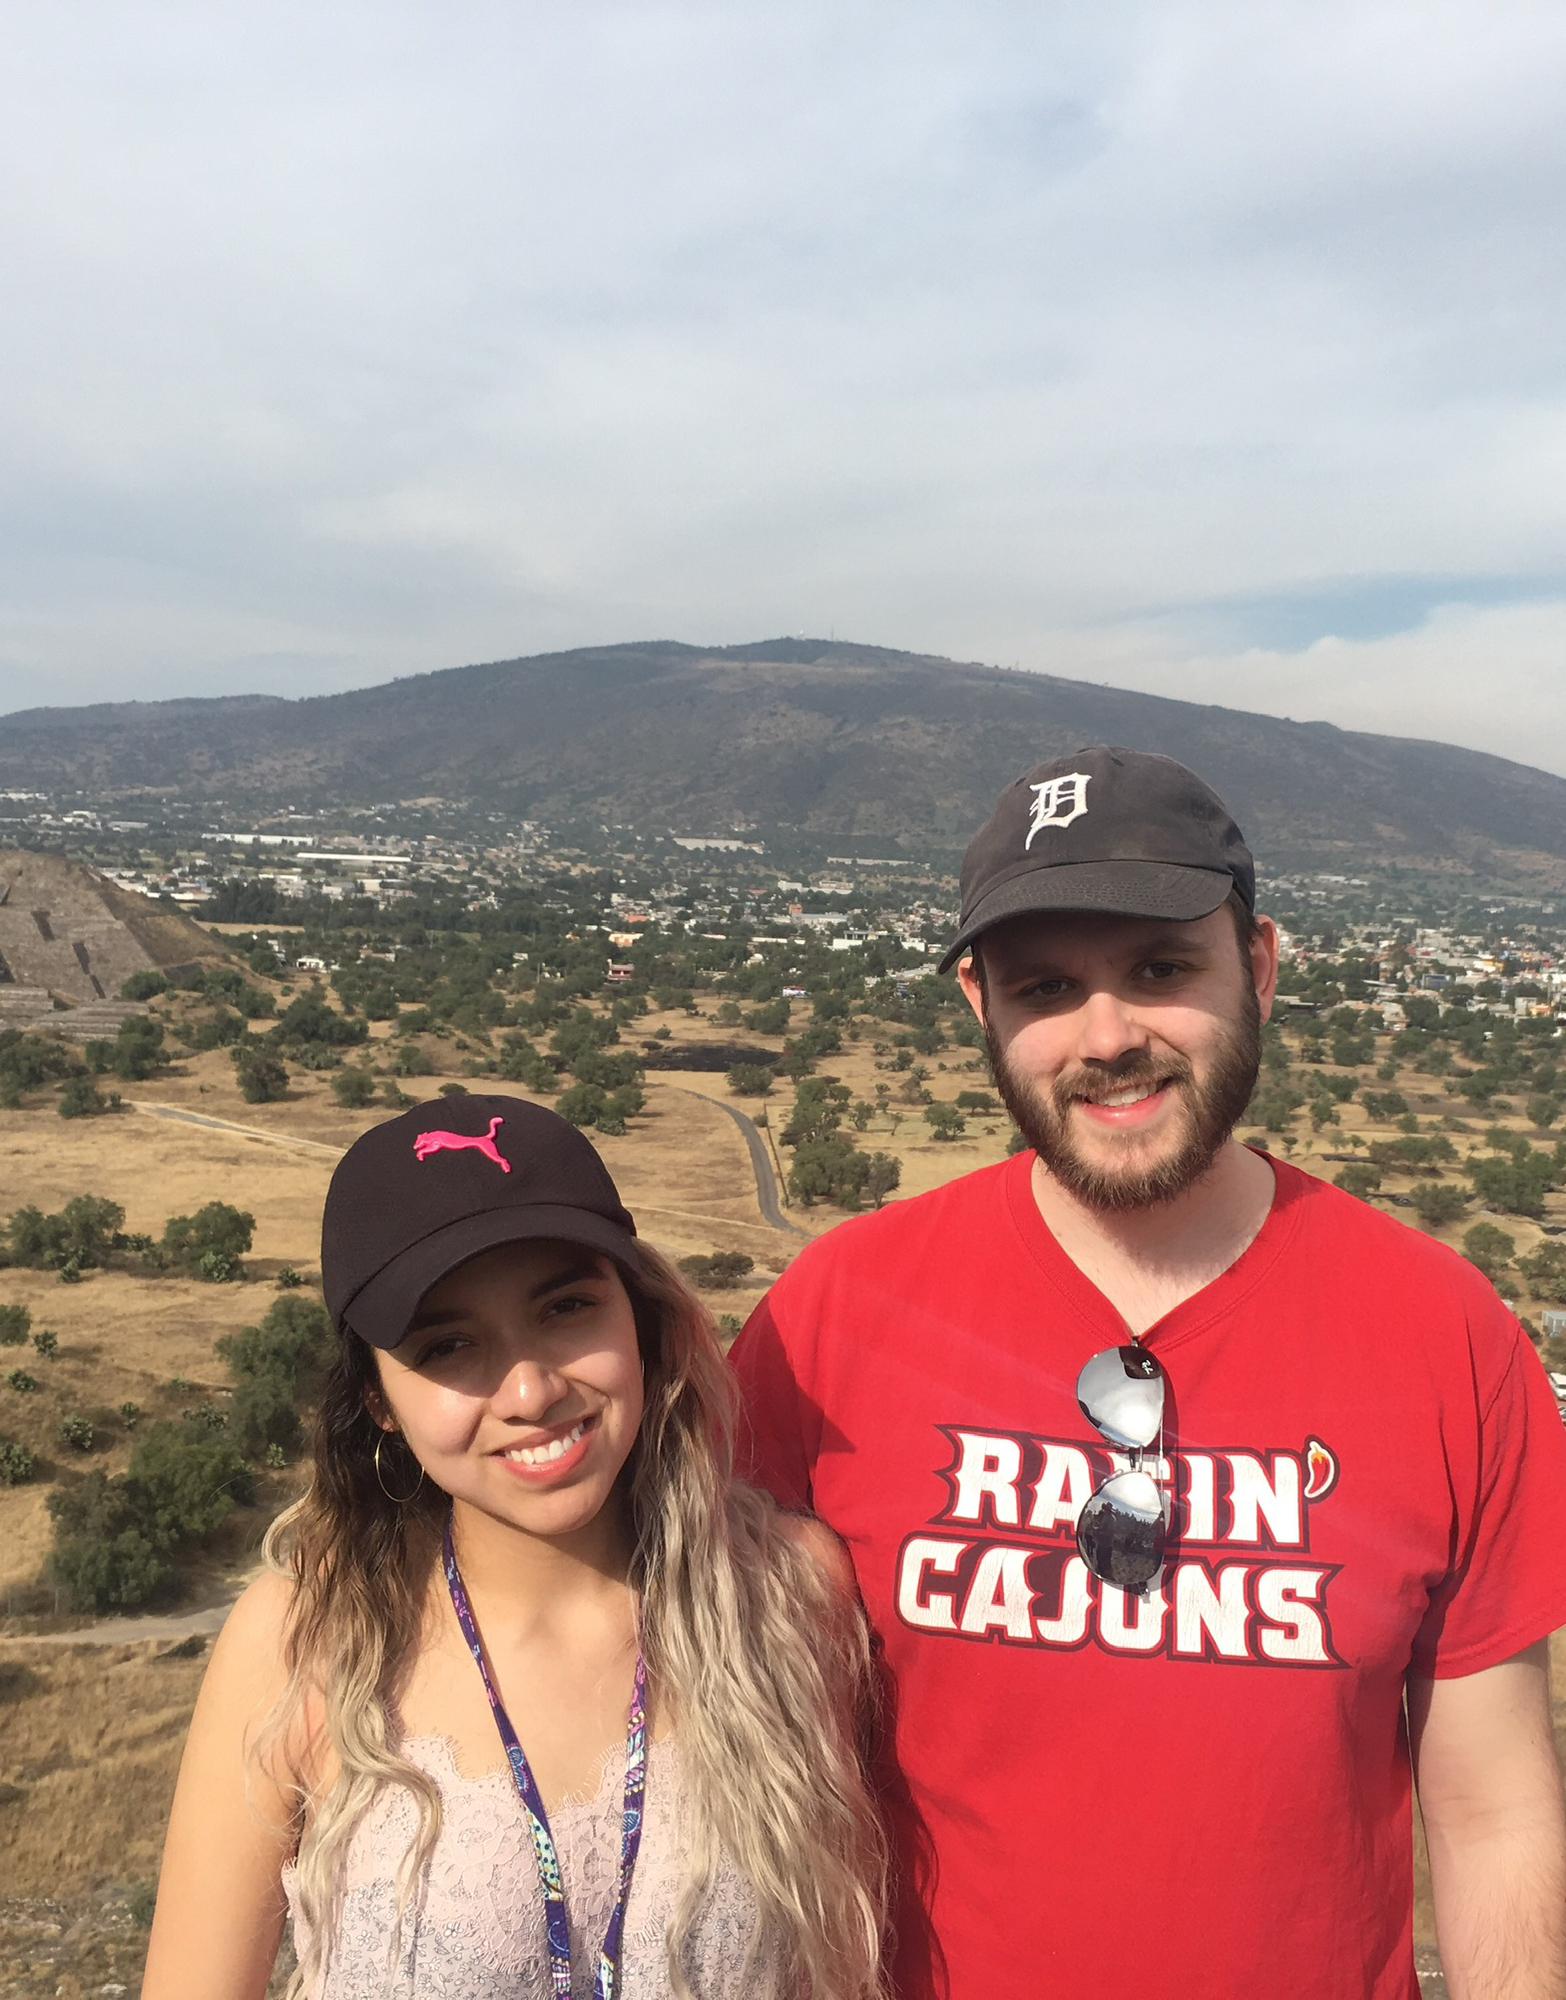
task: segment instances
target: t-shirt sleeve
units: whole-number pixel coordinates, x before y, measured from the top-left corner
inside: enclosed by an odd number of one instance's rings
[[[801,1511],[812,1506],[812,1481],[820,1434],[819,1412],[799,1380],[798,1362],[785,1331],[787,1308],[779,1286],[756,1306],[730,1352],[730,1362],[739,1380],[742,1403],[737,1442],[738,1475],[769,1492],[784,1507]]]
[[[1509,1354],[1498,1384],[1479,1414],[1476,1464],[1458,1491],[1454,1567],[1433,1594],[1413,1651],[1413,1672],[1435,1678],[1462,1677],[1498,1664],[1566,1624],[1566,1432],[1547,1373],[1523,1331],[1512,1321]]]

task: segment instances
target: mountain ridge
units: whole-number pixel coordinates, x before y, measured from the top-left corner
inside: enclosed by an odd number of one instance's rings
[[[1417,735],[1376,735],[973,662],[847,642],[786,638],[709,648],[673,640],[638,641],[445,668],[347,692],[296,698],[249,695],[27,710],[0,718],[0,785],[332,805],[431,795],[537,818],[583,815],[675,832],[743,823],[829,837],[871,836],[946,850],[963,844],[1002,786],[1036,761],[1099,740],[1164,751],[1203,772],[1273,864],[1359,867],[1388,861],[1566,885],[1566,778]]]

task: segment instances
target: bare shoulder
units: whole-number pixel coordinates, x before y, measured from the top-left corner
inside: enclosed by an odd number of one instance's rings
[[[207,1677],[219,1693],[229,1690],[251,1697],[269,1687],[277,1691],[286,1677],[286,1646],[295,1593],[290,1579],[266,1571],[252,1580],[237,1598],[215,1642]]]
[[[813,1516],[781,1512],[778,1518],[782,1533],[794,1546],[812,1559],[824,1576],[847,1596],[857,1596],[857,1583],[852,1561],[845,1545],[826,1523]]]

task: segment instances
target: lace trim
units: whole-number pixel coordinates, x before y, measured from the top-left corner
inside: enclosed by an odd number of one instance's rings
[[[429,1866],[415,1887],[395,1950],[396,1876],[418,1828],[417,1804],[400,1785],[383,1786],[354,1832],[344,1860],[328,1967],[311,2000],[492,2000],[498,1986],[522,2000],[548,2000],[550,1973],[536,1869],[522,1809],[508,1767],[465,1775],[452,1737],[434,1734],[405,1739],[401,1752],[433,1780],[442,1797],[443,1823]],[[667,1740],[649,1745],[647,1818],[627,1919],[621,1985],[640,2000],[668,2000],[665,1941],[686,1879],[683,1785],[676,1745]],[[617,1894],[623,1748],[605,1755],[596,1791],[549,1808],[565,1882],[573,1946],[573,2000],[590,2000],[598,1948]],[[775,1967],[766,1960],[748,1965],[757,1916],[753,1894],[735,1871],[724,1869],[711,1887],[691,1933],[685,1971],[698,2000],[766,1999],[777,1992]],[[297,1947],[303,1954],[309,1935],[296,1902],[297,1869],[282,1871]]]

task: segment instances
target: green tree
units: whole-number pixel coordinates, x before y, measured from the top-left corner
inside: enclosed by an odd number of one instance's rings
[[[287,1094],[289,1078],[286,1067],[267,1046],[248,1039],[234,1048],[233,1058],[241,1094],[247,1103],[263,1103],[283,1100]]]
[[[1367,1199],[1381,1187],[1382,1174],[1373,1166],[1363,1162],[1353,1162],[1340,1168],[1335,1177],[1335,1185],[1359,1199]]]
[[[799,1142],[789,1176],[790,1193],[807,1207],[824,1200],[852,1209],[859,1207],[869,1179],[869,1161],[845,1136],[836,1133]]]
[[[25,1344],[31,1327],[31,1316],[29,1308],[20,1304],[0,1305],[0,1346],[17,1346]]]
[[[694,1283],[705,1289],[730,1289],[741,1283],[754,1270],[754,1260],[747,1254],[735,1251],[719,1251],[706,1255],[694,1255],[679,1259],[679,1268]]]
[[[752,1009],[745,1017],[745,1025],[755,1033],[771,1037],[779,1036],[785,1033],[789,1025],[791,1011],[789,1001],[779,998]]]
[[[1520,1157],[1477,1160],[1469,1166],[1469,1175],[1477,1194],[1487,1205],[1515,1215],[1536,1218],[1544,1214],[1544,1198],[1555,1177],[1554,1163],[1548,1155],[1530,1151],[1525,1159]]]
[[[1538,1298],[1557,1305],[1566,1304],[1566,1245],[1558,1241],[1545,1240],[1534,1252],[1520,1260],[1519,1268],[1528,1281],[1530,1291]]]
[[[770,1066],[758,1063],[737,1064],[728,1071],[727,1080],[729,1088],[734,1094],[742,1096],[765,1096],[771,1093],[775,1077]]]
[[[931,1130],[932,1138],[936,1141],[955,1141],[962,1137],[967,1126],[962,1113],[953,1104],[937,1102],[925,1107],[924,1117]]]
[[[848,1086],[830,1078],[806,1077],[800,1081],[789,1120],[781,1133],[782,1143],[794,1147],[824,1139],[836,1132],[841,1123],[853,1095]]]
[[[1413,1191],[1414,1207],[1422,1223],[1429,1229],[1439,1228],[1454,1221],[1463,1214],[1467,1206],[1467,1197],[1463,1189],[1451,1183],[1434,1182],[1422,1184]]]
[[[1515,1251],[1515,1240],[1508,1233],[1487,1222],[1478,1222],[1466,1231],[1462,1245],[1465,1256],[1497,1287],[1510,1270]]]
[[[878,1150],[869,1155],[863,1191],[877,1210],[881,1208],[887,1195],[891,1193],[899,1186],[901,1178],[901,1164],[895,1157]]]
[[[223,1202],[210,1202],[193,1215],[169,1218],[158,1251],[158,1260],[163,1267],[214,1282],[225,1282],[240,1275],[242,1256],[252,1247],[255,1216]]]

